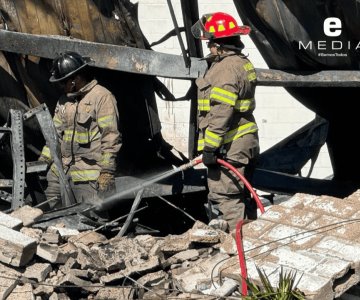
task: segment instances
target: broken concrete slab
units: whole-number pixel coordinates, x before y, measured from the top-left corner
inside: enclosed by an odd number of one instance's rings
[[[66,294],[62,293],[55,293],[55,292],[50,296],[49,300],[71,300]]]
[[[0,299],[6,299],[6,298],[18,284],[18,278],[20,278],[21,274],[17,271],[0,263]]]
[[[66,240],[71,237],[73,236],[77,236],[80,232],[76,229],[69,228],[63,227],[51,226],[50,225],[49,230],[52,230],[54,232],[58,232],[62,238]]]
[[[31,260],[34,255],[36,251],[36,241],[28,236],[4,226],[0,225],[0,261],[9,264],[13,266],[23,266],[27,264]]]
[[[209,295],[217,297],[224,297],[229,296],[238,288],[239,284],[236,280],[228,278],[225,278],[221,286],[220,286],[216,283],[209,288],[210,289],[202,290],[203,295],[204,294]]]
[[[148,287],[152,287],[157,285],[162,282],[168,277],[166,272],[165,272],[162,270],[159,271],[151,273],[149,273],[143,276],[137,280],[138,283],[143,286]]]
[[[9,300],[35,300],[35,297],[33,293],[33,289],[31,284],[30,283],[26,283],[23,285],[17,285],[15,288],[6,299]]]
[[[354,205],[350,202],[344,201],[338,198],[327,196],[321,196],[308,203],[306,207],[305,207],[307,211],[311,211],[319,213],[321,216],[322,214],[331,215],[340,218],[346,219],[353,215],[360,209],[360,205]]]
[[[188,234],[182,234],[184,235],[176,236],[170,235],[165,238],[163,243],[160,248],[160,249],[164,254],[166,257],[171,256],[179,252],[187,250],[191,248],[191,242],[188,237]]]
[[[107,238],[103,235],[94,231],[85,231],[73,236],[71,236],[68,240],[68,242],[73,244],[78,247],[81,246],[78,244],[81,244],[90,247],[95,244],[104,244],[108,242]]]
[[[13,217],[22,220],[23,226],[29,226],[33,224],[43,215],[43,211],[40,209],[26,205],[17,209],[9,215]]]
[[[90,292],[95,292],[99,291],[102,285],[101,283],[94,284],[90,281],[84,280],[77,277],[70,273],[69,273],[59,280],[58,284],[59,286],[66,285],[73,285],[77,286],[77,287]]]
[[[289,208],[296,208],[301,209],[305,207],[311,203],[313,201],[318,198],[320,197],[316,195],[305,194],[301,193],[298,193],[296,194],[288,200],[279,204],[281,206]]]
[[[197,284],[212,277],[213,278],[218,276],[219,269],[225,262],[225,260],[230,257],[225,254],[219,253],[209,258],[202,260],[195,264],[195,266],[184,272],[180,274],[173,274],[174,283],[181,291],[186,292],[191,292],[196,291]]]
[[[244,224],[242,228],[242,236],[245,238],[249,237],[250,238],[254,238],[254,239],[258,238],[266,232],[275,226],[277,224],[260,218],[255,221],[257,222],[252,222]]]
[[[301,228],[305,228],[308,224],[312,222],[320,216],[320,214],[314,212],[310,212],[305,210],[293,208],[287,208],[279,205],[277,206],[272,206],[263,214],[258,218],[265,220],[275,223],[280,223],[285,225],[297,227]]]
[[[11,216],[2,212],[0,212],[0,225],[7,227],[11,229],[18,230],[23,226],[23,223],[21,219]]]
[[[109,300],[126,299],[133,299],[134,289],[135,288],[129,287],[114,288],[110,287],[104,287],[99,290],[94,299],[95,300],[105,300],[105,299]]]
[[[150,235],[139,235],[134,238],[134,240],[136,240],[139,244],[139,245],[145,249],[145,250],[149,252],[151,249],[159,239],[160,238],[156,238]],[[162,240],[161,237],[160,240]]]
[[[37,282],[43,282],[47,277],[52,270],[52,268],[50,264],[46,263],[34,263],[34,264],[27,266],[27,267],[23,275],[24,276],[27,278],[37,280]]]
[[[47,299],[52,295],[54,291],[54,287],[49,284],[50,285],[46,284],[45,285],[41,284],[43,285],[39,285],[33,290],[33,294],[36,296],[40,296],[42,300],[43,298]]]
[[[20,232],[28,236],[29,237],[34,239],[38,243],[40,242],[43,231],[41,229],[37,229],[26,227],[24,227],[20,229]]]
[[[47,244],[43,243],[40,243],[37,247],[36,252],[37,256],[38,256],[49,262],[59,264],[65,264],[69,257],[77,257],[77,250],[73,247],[71,245],[67,244],[63,247],[59,247],[56,245]]]
[[[128,264],[126,269],[121,271],[105,275],[100,278],[100,282],[107,284],[115,282],[123,279],[134,274],[144,274],[147,272],[155,271],[160,265],[159,258],[157,257],[151,257],[147,260],[137,261],[137,264],[133,266]]]
[[[218,243],[220,240],[220,236],[218,232],[216,230],[212,229],[191,229],[189,232],[189,240],[192,242],[200,243],[213,244]]]
[[[58,233],[54,233],[46,232],[41,235],[41,242],[43,243],[56,244],[60,243],[61,239],[60,240],[60,235]]]

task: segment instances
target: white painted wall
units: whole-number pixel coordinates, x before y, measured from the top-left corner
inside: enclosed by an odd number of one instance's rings
[[[254,113],[259,127],[259,132],[261,151],[264,151],[313,119],[315,114],[306,108],[287,93],[283,88],[275,87],[264,87],[258,86],[256,93],[257,108]],[[158,98],[157,102],[162,126],[162,133],[166,140],[185,153],[187,152],[189,114],[190,110],[189,102],[167,102]],[[150,43],[156,41],[172,30],[173,26],[166,0],[130,0],[134,3],[139,2],[139,17],[141,29]],[[199,0],[199,7],[200,15],[211,12],[222,11],[230,14],[235,17],[239,24],[241,23],[232,0]],[[332,169],[326,146],[323,146],[311,178],[323,178],[332,174]],[[248,55],[256,68],[268,68],[265,62],[249,37],[242,37],[245,47],[244,53]],[[189,86],[189,82],[184,80],[161,79],[176,97],[184,96]],[[153,47],[154,51],[182,55],[177,38],[173,37],[160,45]],[[172,1],[179,26],[183,25],[179,1]],[[308,165],[304,167],[303,174],[307,174]],[[205,48],[204,53],[208,50]]]

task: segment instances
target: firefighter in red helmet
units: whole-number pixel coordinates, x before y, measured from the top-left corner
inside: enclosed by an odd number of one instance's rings
[[[195,80],[198,88],[198,151],[202,152],[203,162],[208,168],[208,185],[209,189],[207,213],[210,219],[221,219],[226,221],[231,230],[235,228],[237,221],[245,216],[249,219],[256,219],[256,203],[250,199],[250,195],[232,174],[215,163],[218,157],[226,160],[233,165],[250,181],[255,160],[259,153],[258,129],[253,113],[255,106],[255,98],[256,74],[253,65],[242,52],[244,45],[239,36],[249,34],[250,30],[249,26],[239,26],[234,18],[226,13],[217,12],[203,15],[199,21],[192,26],[192,32],[195,38],[207,40],[210,53],[206,58],[209,66],[204,76]]]
[[[88,67],[91,60],[75,52],[69,51],[61,54],[53,60],[53,65],[49,82],[57,82],[62,87],[64,94],[60,98],[57,103],[53,120],[60,142],[63,168],[65,173],[70,176],[73,190],[76,198],[79,202],[94,198],[97,192],[103,195],[114,189],[115,185],[116,158],[121,145],[121,136],[117,126],[119,120],[116,100],[111,92],[99,84]],[[48,185],[45,192],[48,199],[57,197],[58,201],[53,201],[50,206],[57,207],[61,204],[59,200],[60,194],[59,174],[50,154],[49,148],[45,145],[39,159],[48,162],[51,166],[47,176]]]

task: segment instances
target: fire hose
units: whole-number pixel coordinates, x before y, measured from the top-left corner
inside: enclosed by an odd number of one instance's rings
[[[236,226],[236,244],[238,252],[239,263],[241,272],[242,282],[242,296],[247,296],[247,273],[245,257],[243,248],[241,232],[242,225],[244,224],[244,220],[239,220]],[[232,171],[240,181],[242,181],[253,197],[261,213],[264,213],[264,208],[261,201],[249,182],[247,180],[236,168],[229,163],[221,159],[217,159],[217,163],[222,166]],[[202,163],[202,158],[196,158],[188,163],[184,165],[179,167],[181,170],[185,170],[189,168],[193,167],[201,163]]]

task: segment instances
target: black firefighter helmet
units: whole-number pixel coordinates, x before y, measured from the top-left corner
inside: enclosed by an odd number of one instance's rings
[[[65,52],[61,54],[53,60],[53,63],[51,71],[51,76],[49,80],[51,82],[58,82],[70,77],[90,64],[91,60],[90,58],[81,56],[80,54],[70,51]]]

